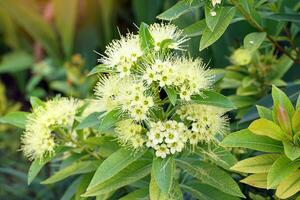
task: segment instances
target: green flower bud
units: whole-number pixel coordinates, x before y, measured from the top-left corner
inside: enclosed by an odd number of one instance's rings
[[[241,48],[236,50],[235,50],[231,56],[230,59],[233,64],[238,65],[246,65],[250,63],[252,58],[252,56],[251,51],[250,51],[246,49]]]

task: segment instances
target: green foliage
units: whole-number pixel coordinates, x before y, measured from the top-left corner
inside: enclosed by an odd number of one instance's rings
[[[283,145],[283,149],[278,150],[278,154],[265,154],[246,159],[237,163],[237,164],[230,169],[245,173],[254,173],[241,181],[242,182],[259,188],[276,189],[276,196],[283,199],[290,197],[299,191],[300,189],[298,182],[299,178],[297,171],[300,166],[299,159],[300,151],[298,134],[287,127],[292,125],[291,119],[295,113],[295,109],[287,96],[277,87],[273,86],[272,95],[274,104],[272,112],[269,110],[258,108],[261,109],[260,114],[263,117],[267,116],[268,120],[264,118],[258,119],[252,122],[248,128],[228,136],[223,140],[222,144],[226,146],[237,147],[246,147],[266,152],[270,152],[268,148],[265,148],[270,144],[268,140],[272,138],[274,141],[273,147],[275,147],[275,139],[278,145]],[[247,140],[252,144],[248,146],[243,144],[243,142],[237,142],[238,139],[242,139],[246,135],[250,137],[264,136],[265,140],[259,140],[261,146],[253,145],[252,140]],[[270,114],[273,113],[273,119],[271,118]],[[267,114],[262,114],[262,112],[267,112]],[[295,177],[290,177],[292,173]],[[289,181],[295,181],[292,183]]]

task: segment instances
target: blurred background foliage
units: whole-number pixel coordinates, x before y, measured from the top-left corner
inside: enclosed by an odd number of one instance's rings
[[[65,96],[72,96],[82,98],[90,97],[97,77],[87,77],[88,72],[97,64],[97,59],[111,39],[119,38],[119,33],[126,34],[128,30],[136,32],[140,22],[152,23],[158,21],[157,16],[176,4],[177,0],[0,0],[0,116],[4,116],[7,112],[18,110],[28,110],[30,95],[45,99],[60,93]],[[299,70],[300,64],[295,64],[275,49],[270,51],[265,48],[261,51],[255,53],[250,61],[245,64],[237,64],[234,59],[234,52],[242,46],[244,37],[249,33],[257,31],[246,20],[235,20],[216,43],[203,51],[199,51],[200,33],[194,33],[188,43],[191,56],[203,58],[211,68],[219,68],[215,71],[222,76],[217,87],[237,104],[238,112],[231,115],[235,117],[235,128],[256,118],[257,114],[254,106],[257,102],[261,105],[271,106],[270,85],[286,86],[286,91],[293,99],[299,91],[300,75]],[[26,181],[26,175],[29,163],[25,161],[20,152],[20,131],[7,125],[0,125],[0,199],[55,199],[62,194],[69,182],[64,182],[54,186],[40,185],[38,179],[28,188]],[[300,45],[299,37],[300,19],[295,19],[294,21],[284,20],[259,19],[269,33],[278,39],[280,45],[284,46],[289,45],[289,36],[293,39],[293,45]],[[190,8],[171,21],[188,32],[189,28],[197,23],[201,26],[201,20],[205,15],[205,11],[196,6]],[[299,9],[300,5],[297,0],[286,0],[271,1],[258,1],[263,4],[267,2],[275,6],[268,7],[268,11],[293,13]],[[43,171],[41,177],[51,174],[54,163]],[[275,75],[271,72],[279,68],[282,72]],[[245,4],[253,1],[242,0]],[[190,0],[185,0],[184,3],[191,3]]]

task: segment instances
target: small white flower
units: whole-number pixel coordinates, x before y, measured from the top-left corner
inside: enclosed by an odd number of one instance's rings
[[[155,153],[157,157],[166,158],[166,157],[170,152],[170,151],[166,144],[161,144],[163,145],[159,145],[155,146],[156,151]]]

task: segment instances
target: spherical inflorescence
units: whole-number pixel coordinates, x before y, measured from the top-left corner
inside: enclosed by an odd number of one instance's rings
[[[22,148],[26,156],[31,159],[42,158],[49,153],[51,155],[54,151],[55,145],[55,141],[54,134],[52,133],[55,129],[71,127],[74,121],[75,117],[76,111],[79,105],[78,101],[74,99],[64,98],[57,98],[47,101],[45,104],[38,107],[33,110],[33,111],[28,117],[24,133],[22,137]]]

